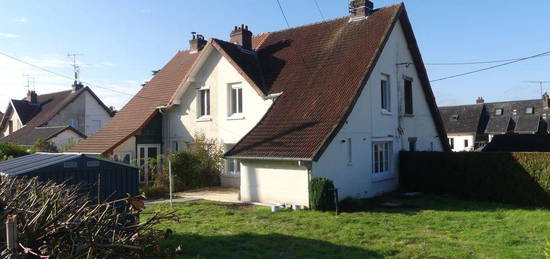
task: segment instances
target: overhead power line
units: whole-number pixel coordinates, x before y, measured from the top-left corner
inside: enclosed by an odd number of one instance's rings
[[[324,19],[325,21],[325,18],[321,9],[317,1],[318,0],[313,0],[321,17],[323,21]]]
[[[470,65],[483,64],[500,63],[514,61],[522,59],[520,58],[516,58],[512,59],[506,59],[496,60],[480,61],[460,62],[449,62],[429,63],[425,63],[425,65],[438,66],[445,66],[464,65]],[[538,56],[542,57],[550,55],[549,53],[545,55]]]
[[[285,21],[288,28],[290,28],[290,26],[286,16],[282,7],[279,0],[276,0],[280,10]]]
[[[441,81],[454,78],[463,76],[480,72],[485,71],[504,66],[523,61],[543,56],[550,55],[550,50],[549,52],[545,52],[541,53],[535,55],[517,59],[505,63],[492,66],[467,72],[449,76],[432,80],[429,82],[434,82]]]
[[[70,80],[74,80],[74,78],[54,71],[50,70],[15,57],[10,55],[3,52],[0,52],[0,54],[14,60],[19,62],[33,67],[43,71],[57,76],[63,78]],[[139,98],[147,99],[164,102],[166,100],[161,100],[159,99],[142,96],[121,91],[88,82],[82,82],[83,84],[110,91],[113,92]]]

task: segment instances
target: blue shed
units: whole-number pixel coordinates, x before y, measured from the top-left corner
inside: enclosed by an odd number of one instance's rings
[[[66,182],[68,184],[83,184],[82,191],[87,192],[90,197],[95,201],[104,202],[124,198],[129,194],[133,196],[138,194],[138,168],[134,166],[90,155],[82,154],[36,153],[0,162],[0,175],[3,177],[37,177],[42,181]]]

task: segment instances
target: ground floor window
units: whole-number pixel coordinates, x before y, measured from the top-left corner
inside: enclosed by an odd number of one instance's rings
[[[113,155],[113,160],[120,162],[126,163],[127,164],[131,164],[132,162],[132,153],[130,152],[118,152]]]
[[[392,158],[393,154],[392,147],[392,142],[373,142],[373,170],[372,168],[373,175],[373,180],[382,180],[386,178],[391,176],[391,167],[393,159]]]
[[[237,159],[227,159],[227,175],[235,176],[239,176],[241,168],[240,167],[240,161]]]

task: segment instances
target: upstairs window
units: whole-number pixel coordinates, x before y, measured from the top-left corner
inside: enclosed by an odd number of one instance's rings
[[[206,117],[210,116],[210,90],[209,88],[204,86],[199,89],[199,117]]]
[[[408,78],[407,77],[404,81],[404,91],[405,111],[405,115],[412,115],[413,113],[413,100],[412,83],[412,79]]]
[[[525,109],[525,113],[528,114],[534,114],[534,107],[528,107]]]
[[[381,97],[381,107],[382,111],[391,112],[391,100],[390,95],[391,97],[390,84],[390,79],[389,75],[383,75],[382,74],[383,78],[381,81],[380,87]]]
[[[230,115],[241,114],[243,113],[243,106],[242,101],[243,103],[242,91],[242,87],[240,83],[238,84],[234,84],[230,85],[230,92],[231,90],[230,97]]]
[[[502,108],[499,108],[495,109],[495,115],[498,116],[502,116],[503,114],[503,109]]]

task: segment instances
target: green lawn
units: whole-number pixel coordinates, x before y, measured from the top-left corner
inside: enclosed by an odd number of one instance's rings
[[[425,196],[410,198],[394,198],[390,200],[402,202],[405,208],[384,208],[376,206],[369,206],[367,211],[342,213],[336,217],[333,213],[326,213],[310,211],[284,211],[272,213],[269,208],[203,201],[176,204],[174,208],[181,219],[181,223],[162,224],[160,228],[171,228],[175,234],[169,239],[162,241],[162,248],[173,251],[175,247],[181,246],[184,258],[243,258],[247,257],[264,258],[336,258],[392,257],[397,258],[462,258],[466,257],[485,258],[544,258],[545,240],[550,238],[550,209],[525,208],[501,204],[472,202],[437,196]],[[164,205],[148,206],[145,213],[157,210],[168,210],[170,206]]]

